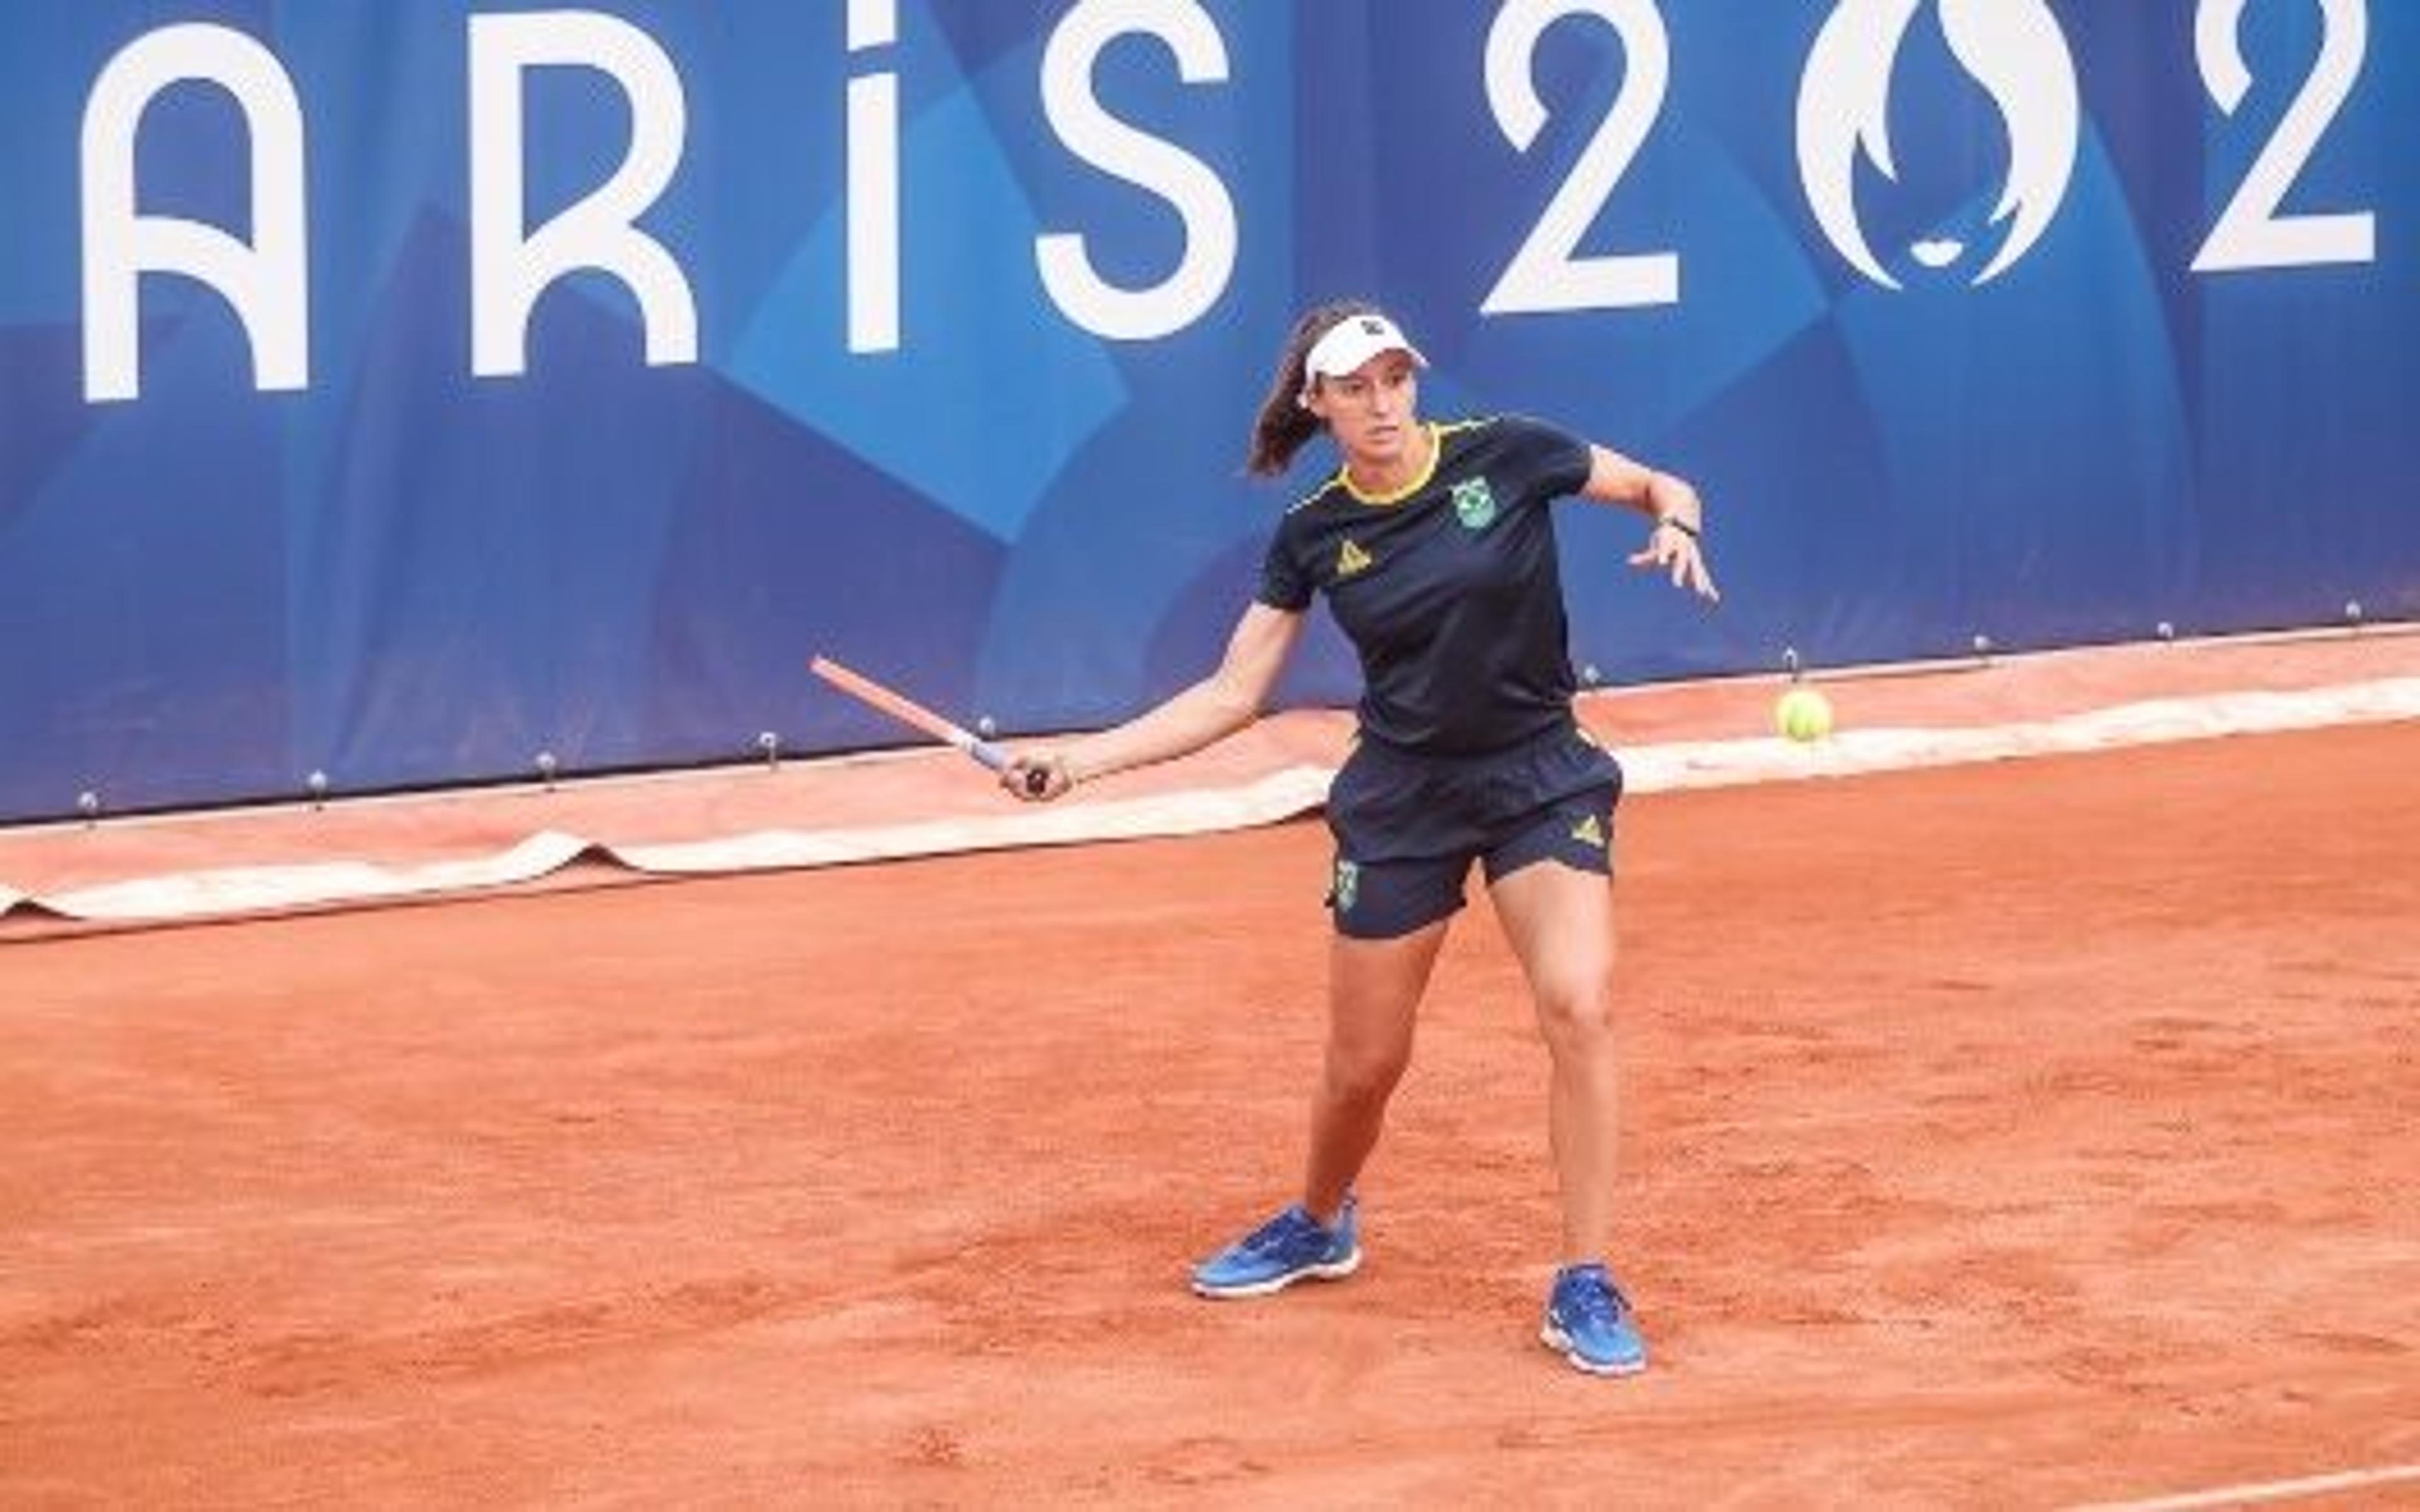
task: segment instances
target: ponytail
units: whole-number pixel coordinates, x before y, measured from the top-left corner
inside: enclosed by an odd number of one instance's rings
[[[1300,403],[1305,388],[1304,365],[1311,349],[1326,332],[1351,316],[1377,313],[1375,306],[1366,301],[1350,300],[1330,302],[1311,309],[1297,319],[1285,343],[1270,388],[1254,420],[1245,470],[1255,477],[1275,477],[1287,471],[1299,450],[1320,432],[1323,423]]]

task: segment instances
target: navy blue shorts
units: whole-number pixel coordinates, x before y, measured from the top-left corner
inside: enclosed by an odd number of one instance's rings
[[[1338,933],[1353,938],[1385,939],[1404,935],[1459,911],[1470,866],[1481,861],[1489,883],[1532,863],[1548,859],[1600,875],[1612,872],[1613,813],[1622,789],[1622,771],[1614,757],[1575,725],[1563,726],[1505,749],[1470,756],[1413,754],[1364,738],[1332,782],[1326,815],[1337,847],[1328,903]]]

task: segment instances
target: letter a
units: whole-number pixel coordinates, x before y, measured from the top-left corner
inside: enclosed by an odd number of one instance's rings
[[[140,393],[139,276],[147,271],[178,271],[218,290],[233,307],[252,345],[256,390],[296,391],[309,384],[308,273],[302,111],[290,80],[273,55],[251,37],[224,26],[193,23],[166,26],[132,41],[106,64],[88,97],[81,131],[85,395],[93,403],[132,400]],[[180,217],[137,213],[135,144],[143,113],[163,91],[187,80],[215,83],[234,97],[244,116],[250,137],[253,239],[248,244],[217,226]]]

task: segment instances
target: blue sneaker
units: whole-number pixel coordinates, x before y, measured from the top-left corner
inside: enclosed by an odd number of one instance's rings
[[[1225,1299],[1269,1295],[1301,1279],[1337,1280],[1357,1271],[1362,1256],[1357,1243],[1355,1199],[1348,1194],[1333,1229],[1318,1223],[1301,1204],[1293,1205],[1237,1242],[1200,1264],[1193,1273],[1192,1290],[1204,1297]]]
[[[1557,1274],[1540,1335],[1547,1348],[1562,1352],[1575,1367],[1592,1374],[1619,1376],[1642,1372],[1648,1361],[1645,1343],[1636,1325],[1635,1313],[1603,1264],[1593,1263],[1564,1267]]]

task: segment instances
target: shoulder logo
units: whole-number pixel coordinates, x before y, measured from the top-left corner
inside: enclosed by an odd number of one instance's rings
[[[1497,504],[1486,479],[1482,476],[1456,483],[1451,488],[1451,498],[1458,518],[1466,528],[1474,532],[1486,528],[1497,517]]]
[[[1593,848],[1603,849],[1606,843],[1604,831],[1596,816],[1590,812],[1571,829],[1571,838]]]
[[[1364,571],[1373,564],[1373,557],[1349,537],[1342,542],[1336,563],[1336,574],[1339,579],[1353,577]]]

